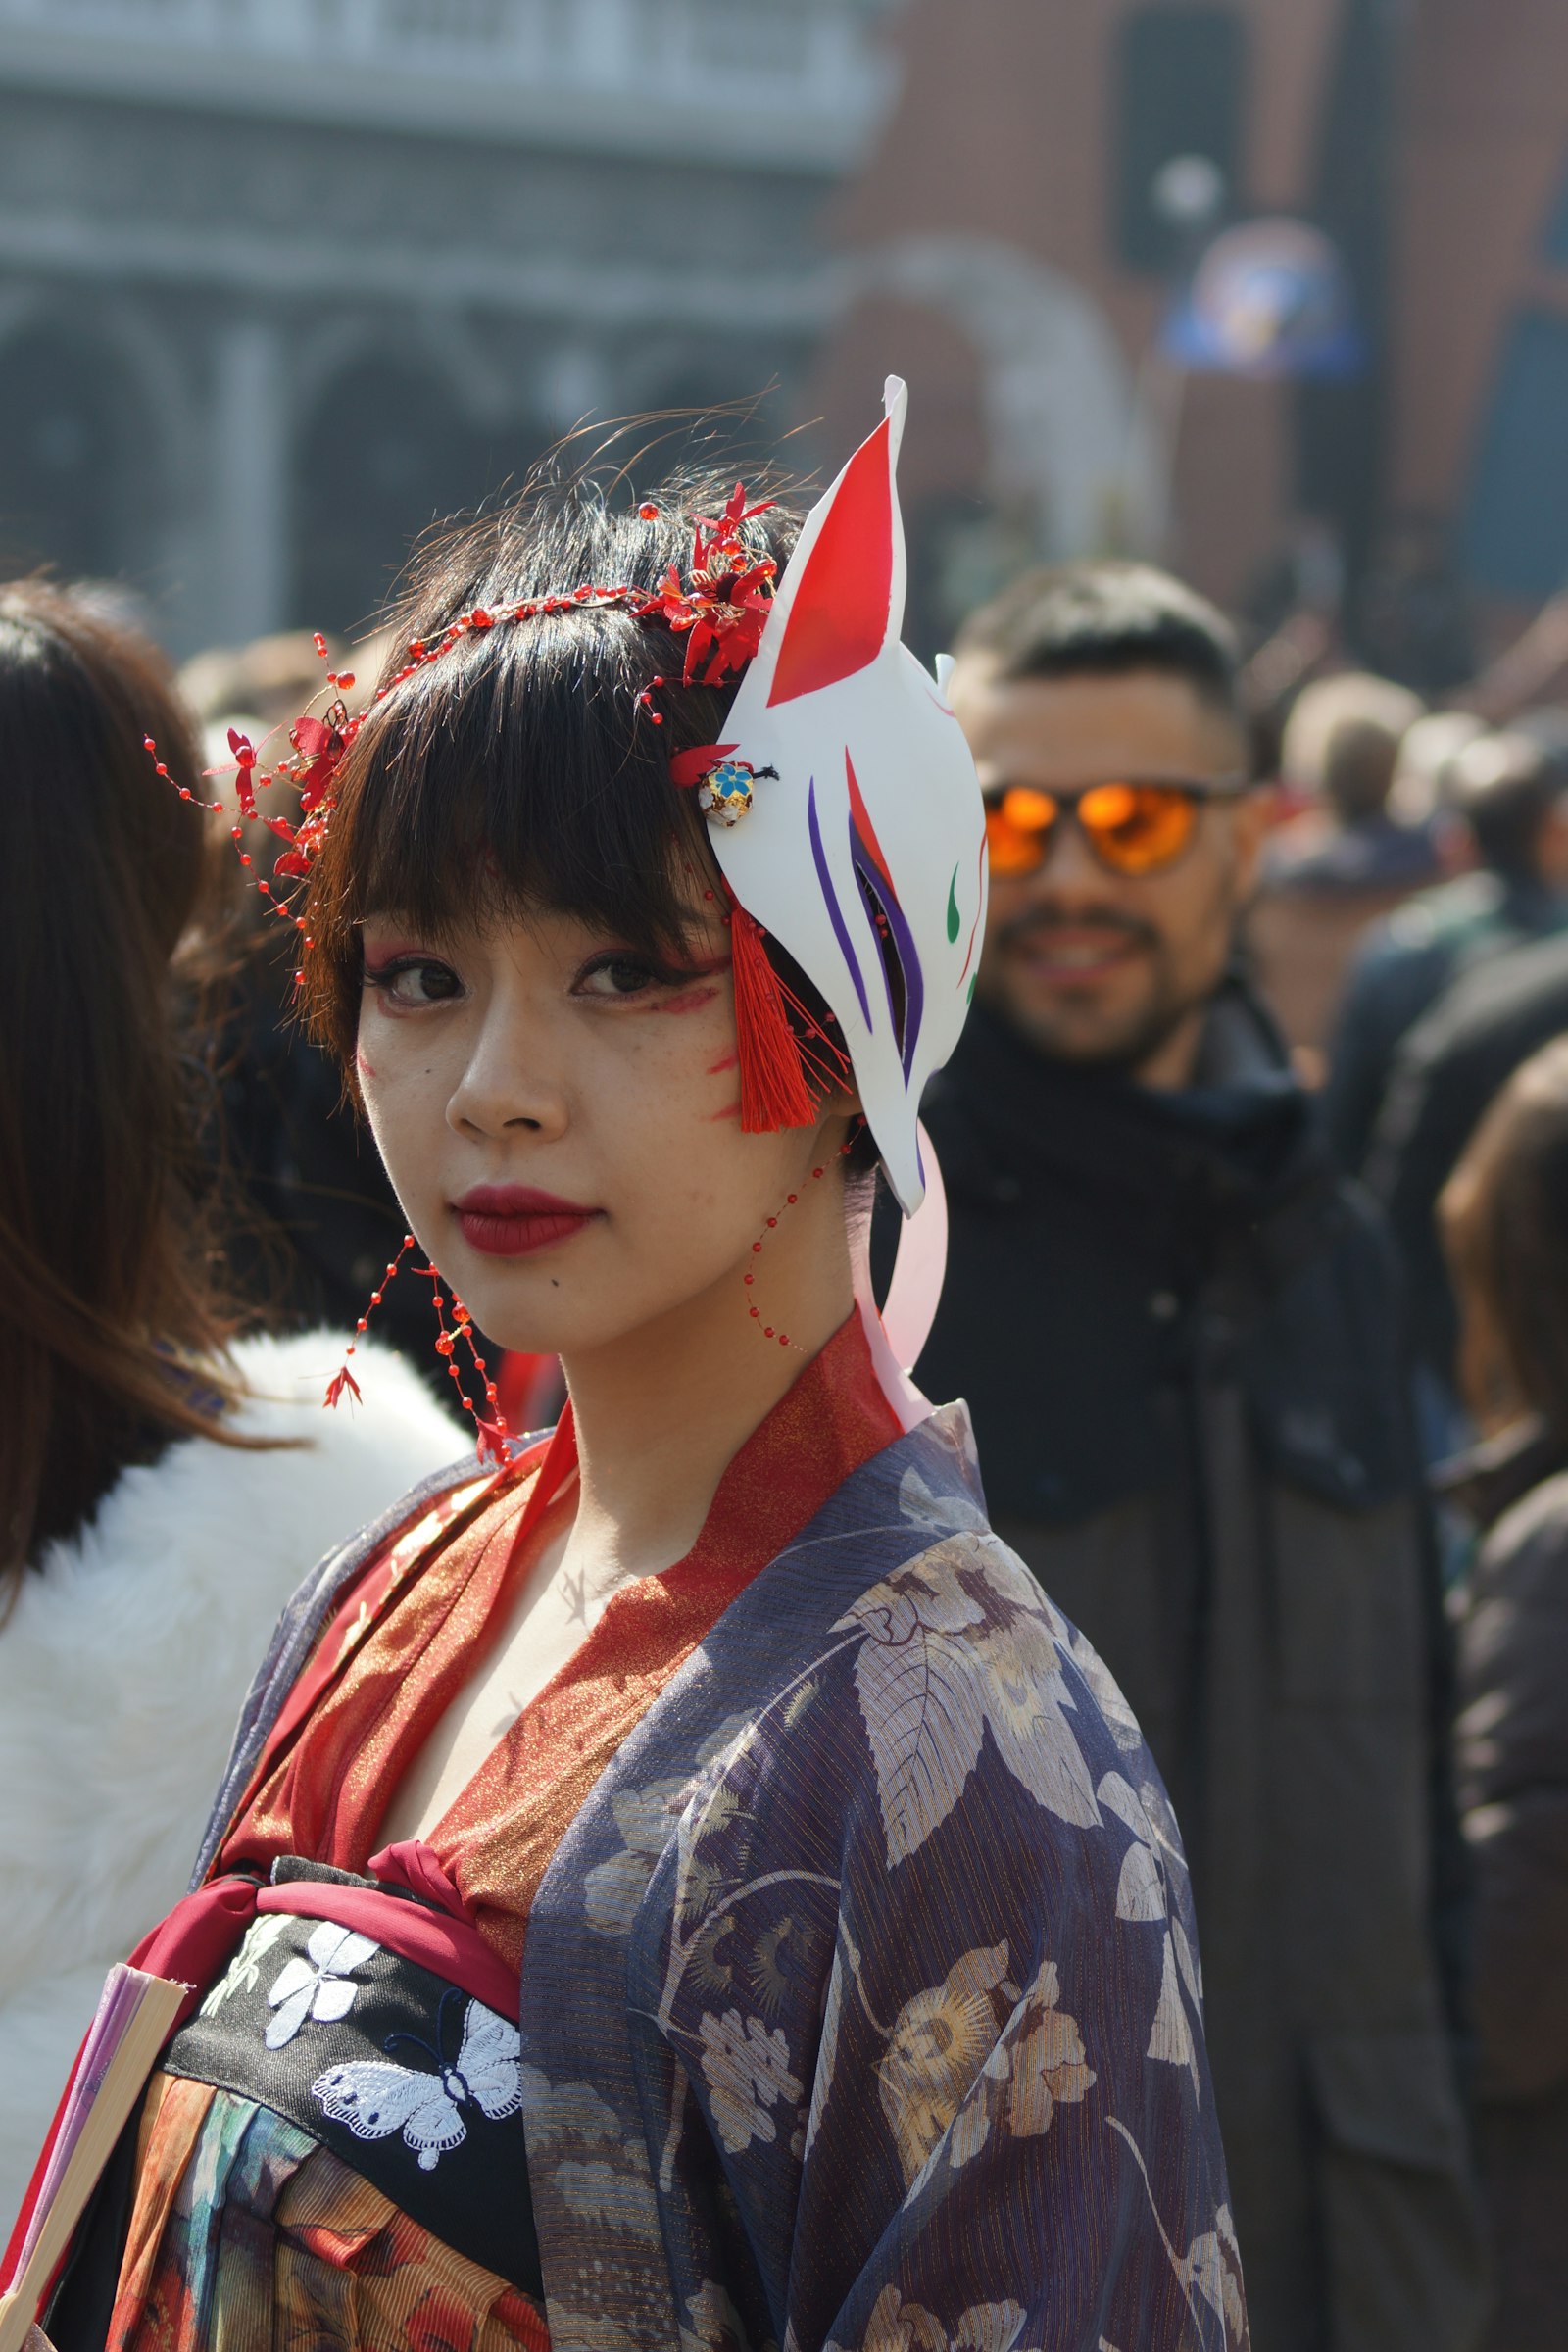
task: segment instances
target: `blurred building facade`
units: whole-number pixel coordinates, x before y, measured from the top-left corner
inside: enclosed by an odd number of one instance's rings
[[[292,621],[345,629],[370,612],[411,537],[435,514],[476,500],[583,416],[750,398],[775,384],[767,418],[792,417],[834,300],[814,233],[824,197],[865,151],[891,71],[870,36],[874,0],[0,0],[0,564],[125,579],[145,594],[173,649],[242,640]]]
[[[1558,0],[912,0],[886,28],[902,89],[871,163],[834,212],[847,306],[817,379],[830,443],[847,440],[869,378],[895,363],[919,380],[904,466],[924,606],[916,632],[934,644],[967,604],[1022,559],[1119,548],[1165,555],[1226,602],[1250,606],[1261,626],[1293,599],[1329,598],[1348,569],[1361,653],[1430,688],[1463,675],[1481,640],[1568,580],[1568,12]],[[1168,168],[1197,158],[1210,165],[1215,225],[1278,214],[1317,222],[1341,249],[1369,364],[1355,382],[1302,383],[1183,371],[1160,355],[1161,329],[1194,258],[1193,229]]]

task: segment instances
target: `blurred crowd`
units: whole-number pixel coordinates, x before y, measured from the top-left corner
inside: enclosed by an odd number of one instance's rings
[[[986,793],[994,883],[972,1024],[927,1109],[950,1199],[949,1286],[917,1378],[932,1396],[969,1398],[994,1523],[1110,1665],[1152,1745],[1183,1828],[1199,1910],[1210,2050],[1258,2352],[1544,2352],[1568,2339],[1568,719],[1551,614],[1506,659],[1434,707],[1289,624],[1250,653],[1201,597],[1151,567],[1106,562],[1023,577],[965,624],[951,690]],[[64,2064],[79,1991],[172,1901],[244,1686],[279,1603],[326,1544],[462,1448],[422,1284],[389,1288],[362,1348],[367,1411],[319,1421],[318,1393],[400,1247],[403,1221],[362,1121],[291,1011],[294,944],[237,885],[226,809],[197,815],[153,775],[143,737],[200,802],[229,792],[230,730],[259,744],[352,665],[363,697],[391,649],[286,635],[199,657],[178,673],[93,597],[24,583],[0,591],[0,740],[12,853],[0,867],[0,966],[18,1054],[0,1060],[0,1350],[12,1443],[0,1491],[0,2205],[18,2195]],[[549,1421],[562,1396],[554,1363],[510,1357],[501,1374],[513,1428]],[[168,1692],[123,1745],[111,1693],[126,1674]],[[191,1266],[221,1275],[222,1315],[197,1308]],[[1163,1921],[1157,1869],[1127,1895]],[[1199,1966],[1166,1933],[1166,1975]]]

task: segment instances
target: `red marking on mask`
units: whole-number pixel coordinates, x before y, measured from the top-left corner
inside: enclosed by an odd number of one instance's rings
[[[708,1123],[723,1123],[738,1120],[741,1114],[741,1104],[738,1098],[718,1111],[710,1115]]]
[[[736,1067],[739,1060],[738,1048],[734,1048],[710,1066],[707,1074],[710,1076],[722,1074]]]
[[[846,747],[847,781],[853,820],[861,841],[890,891],[896,895],[887,860],[864,804],[850,752]]]
[[[768,698],[770,708],[840,682],[867,666],[881,652],[888,633],[892,592],[894,524],[888,419],[853,457],[812,547],[793,599]]]

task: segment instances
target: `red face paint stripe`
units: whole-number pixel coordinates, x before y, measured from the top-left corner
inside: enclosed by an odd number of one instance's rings
[[[654,1011],[664,1014],[686,1014],[713,1002],[721,993],[716,987],[702,986],[651,1006]]]

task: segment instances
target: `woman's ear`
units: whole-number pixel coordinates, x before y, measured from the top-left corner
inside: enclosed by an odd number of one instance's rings
[[[840,1152],[856,1140],[866,1124],[858,1091],[851,1087],[835,1087],[824,1100],[819,1130],[824,1151]]]

